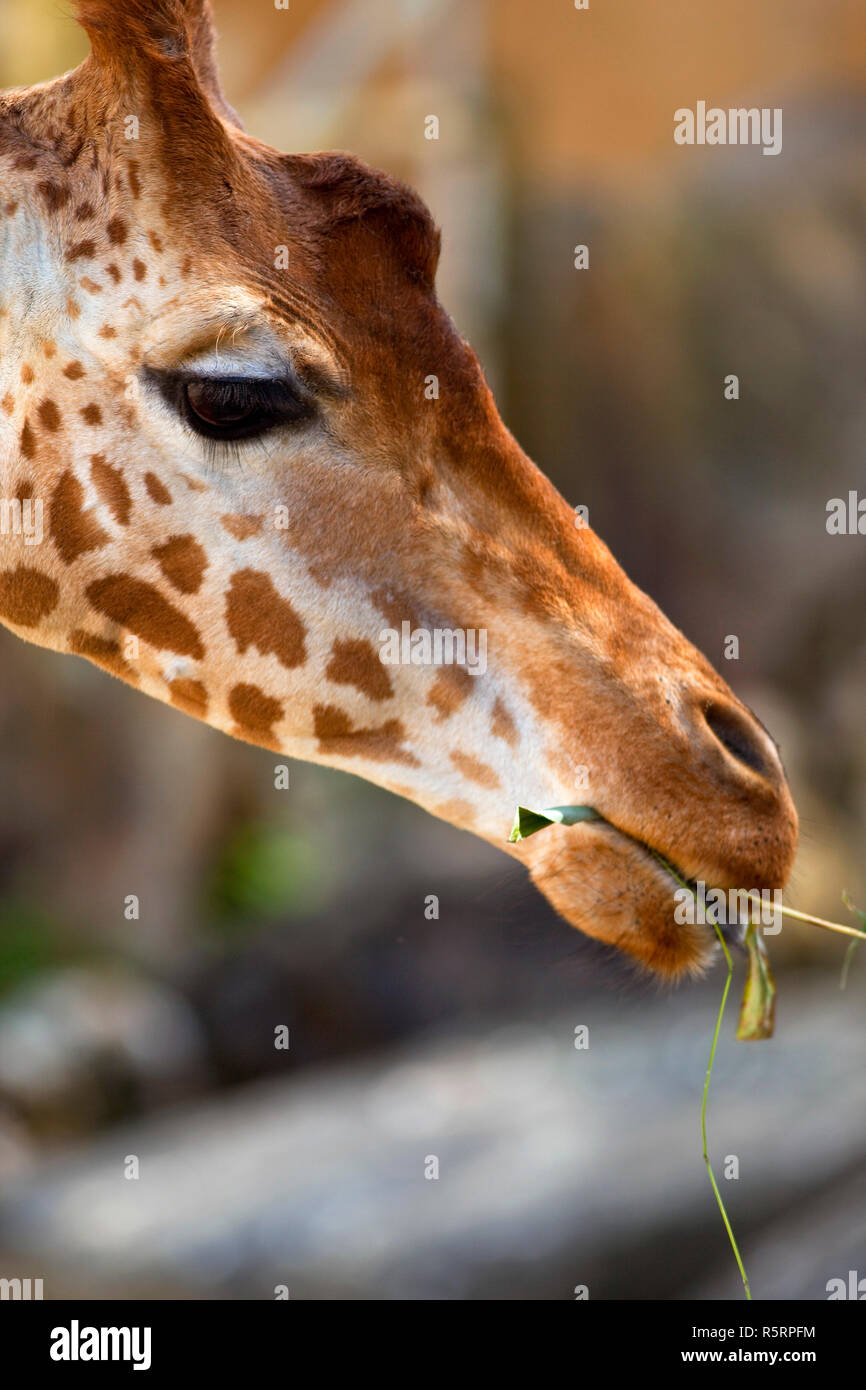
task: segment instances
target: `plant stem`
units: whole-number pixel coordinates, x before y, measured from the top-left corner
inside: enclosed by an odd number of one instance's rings
[[[748,1278],[723,1200],[716,1181],[708,1153],[708,1146],[706,1116],[709,1088],[719,1036],[733,975],[733,963],[728,948],[718,924],[714,918],[713,925],[725,956],[728,971],[717,1016],[704,1083],[701,1113],[701,1128],[704,1160],[708,1175],[739,1270],[744,1287],[746,1300],[751,1301],[752,1297]]]
[[[725,957],[727,968],[727,973],[716,1021],[704,1083],[701,1111],[701,1129],[703,1157],[709,1178],[740,1273],[744,1287],[746,1299],[752,1301],[748,1278],[722,1197],[717,1184],[709,1157],[706,1117],[709,1089],[716,1051],[727,1000],[733,976],[733,960],[714,913],[711,920]],[[694,891],[661,855],[653,851],[654,856],[678,883],[694,896]]]
[[[805,923],[818,926],[822,928],[862,940],[864,936],[863,929],[853,928],[842,924],[831,922],[813,915],[801,912],[782,905],[772,909],[780,912],[784,915]],[[757,900],[757,905],[760,905],[760,895],[755,891],[751,891],[748,896]]]

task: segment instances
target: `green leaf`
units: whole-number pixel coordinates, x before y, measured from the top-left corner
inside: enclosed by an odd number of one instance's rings
[[[552,819],[540,813],[534,812],[519,805],[516,810],[512,829],[508,839],[508,843],[517,843],[553,823]]]
[[[763,1040],[773,1036],[775,1008],[775,985],[765,944],[758,925],[752,922],[747,929],[745,943],[749,953],[749,967],[742,1000],[740,1016],[736,1036],[738,1040]]]
[[[509,843],[517,843],[549,825],[557,823],[571,825],[586,821],[604,819],[594,808],[583,805],[568,805],[549,808],[538,813],[522,806],[517,807],[512,830],[509,836]]]

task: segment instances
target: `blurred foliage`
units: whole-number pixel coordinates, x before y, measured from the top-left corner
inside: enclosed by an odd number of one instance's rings
[[[81,955],[81,948],[64,936],[56,921],[32,900],[19,897],[10,897],[0,902],[0,995],[12,992],[17,988],[62,963],[67,963]]]
[[[266,821],[243,825],[225,842],[214,873],[208,899],[208,920],[220,931],[230,933],[242,932],[252,923],[262,923],[319,910],[326,899],[324,867],[312,837]]]

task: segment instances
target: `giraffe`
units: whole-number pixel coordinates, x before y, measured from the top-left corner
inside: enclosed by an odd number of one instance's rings
[[[0,538],[0,622],[25,640],[89,660],[144,693],[230,734],[279,753],[357,773],[517,856],[564,919],[668,980],[705,969],[718,948],[711,928],[674,922],[671,881],[653,849],[690,878],[723,888],[783,886],[795,852],[798,821],[775,743],[709,663],[630,580],[504,427],[477,360],[435,297],[439,233],[423,201],[407,187],[344,153],[283,155],[246,134],[220,88],[208,0],[76,0],[92,49],[80,68],[49,83],[0,96],[0,494],[9,517],[28,504],[45,518],[41,544],[11,525]],[[383,637],[408,631],[485,634],[486,666],[382,661]],[[590,801],[604,819],[505,845],[516,803],[538,807]]]

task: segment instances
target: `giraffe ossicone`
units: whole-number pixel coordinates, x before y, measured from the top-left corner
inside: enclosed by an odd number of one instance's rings
[[[0,621],[25,640],[88,659],[147,694],[254,744],[363,775],[504,848],[514,806],[591,802],[605,819],[510,847],[568,921],[669,977],[702,968],[715,950],[712,932],[674,921],[671,886],[647,845],[691,876],[724,887],[770,888],[784,884],[796,846],[796,816],[773,742],[708,663],[635,586],[504,428],[476,359],[435,297],[439,234],[418,195],[346,154],[283,155],[247,135],[219,89],[209,5],[198,0],[78,0],[93,51],[79,68],[53,82],[0,96],[0,494],[9,523],[0,537]],[[451,662],[381,661],[380,633],[410,631],[486,634],[484,671]],[[40,545],[14,521],[38,501],[45,521]]]

